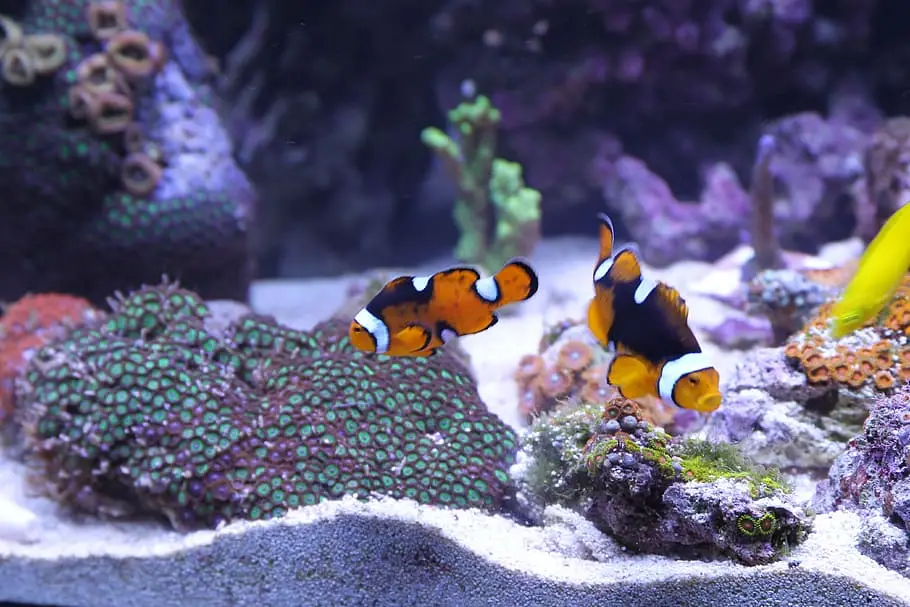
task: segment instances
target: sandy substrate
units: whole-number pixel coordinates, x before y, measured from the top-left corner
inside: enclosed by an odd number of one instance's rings
[[[28,495],[22,465],[0,456],[0,600],[91,607],[206,605],[432,605],[713,606],[910,605],[910,581],[862,556],[854,549],[858,520],[845,512],[817,518],[815,533],[785,561],[751,569],[725,561],[707,562],[628,554],[578,516],[552,508],[547,527],[531,529],[476,512],[438,510],[406,502],[383,501],[367,504],[346,500],[298,510],[277,522],[231,525],[219,531],[180,535],[150,523],[104,523],[94,520],[76,522],[60,514],[51,502]],[[544,243],[533,260],[541,276],[541,292],[514,315],[505,315],[495,330],[463,340],[477,371],[481,393],[493,410],[510,423],[517,424],[515,387],[510,376],[520,356],[535,349],[545,324],[567,318],[581,318],[591,291],[594,241],[575,239]],[[331,314],[343,300],[351,276],[332,280],[259,284],[253,293],[253,307],[293,326],[306,328]],[[676,285],[688,301],[695,330],[723,313],[722,305],[687,291],[694,280],[708,272],[708,264],[685,264],[653,275]],[[724,354],[716,359],[722,375],[735,363],[736,355]],[[419,270],[428,271],[449,265],[444,260]]]

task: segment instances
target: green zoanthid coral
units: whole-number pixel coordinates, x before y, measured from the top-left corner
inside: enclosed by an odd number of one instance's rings
[[[810,515],[794,501],[777,471],[749,464],[732,445],[671,437],[642,419],[641,406],[617,396],[604,404],[583,404],[575,408],[539,418],[526,437],[524,447],[528,462],[522,476],[526,498],[537,505],[556,503],[583,511],[597,526],[628,547],[647,552],[699,555],[717,553],[730,555],[747,564],[766,563],[781,557],[791,546],[803,540],[810,527]]]
[[[28,457],[49,494],[82,511],[111,515],[150,513],[166,515],[177,529],[206,528],[237,519],[257,520],[278,517],[293,508],[351,494],[363,498],[378,494],[446,506],[497,509],[511,486],[507,470],[513,459],[517,439],[511,429],[487,411],[465,366],[445,353],[426,359],[395,359],[361,354],[348,344],[347,324],[333,319],[306,332],[284,328],[268,317],[245,315],[219,331],[211,321],[210,309],[196,294],[168,284],[144,288],[112,302],[112,313],[94,325],[82,328],[36,352],[16,387]]]

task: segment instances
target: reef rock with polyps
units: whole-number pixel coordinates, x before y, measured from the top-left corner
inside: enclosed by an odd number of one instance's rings
[[[859,550],[883,565],[910,577],[910,535],[907,530],[910,525],[910,393],[905,389],[889,398],[878,399],[874,405],[861,433],[849,441],[846,449],[837,459],[830,470],[828,479],[818,484],[814,501],[815,508],[823,512],[845,509],[858,512],[862,518],[862,529],[859,540]]]
[[[867,414],[865,399],[854,391],[834,385],[814,385],[785,358],[784,348],[764,348],[746,354],[726,381],[723,406],[710,417],[704,429],[705,435],[709,440],[736,443],[745,456],[763,465],[809,470],[828,468],[842,450],[845,442],[859,431]]]
[[[553,501],[582,510],[594,524],[626,546],[644,552],[691,556],[724,554],[749,565],[772,562],[805,538],[810,526],[810,515],[793,499],[775,471],[752,467],[731,445],[693,440],[675,439],[641,419],[641,408],[635,403],[617,396],[606,403],[600,416],[600,405],[585,405],[577,409],[540,419],[532,428],[525,444],[525,464],[521,476],[527,502],[534,504]]]

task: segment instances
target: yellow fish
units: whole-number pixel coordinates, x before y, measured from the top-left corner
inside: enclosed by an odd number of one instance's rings
[[[831,332],[835,339],[839,339],[853,332],[878,315],[894,295],[910,268],[910,205],[906,204],[891,216],[868,246],[862,256],[856,272],[832,310],[833,321]]]

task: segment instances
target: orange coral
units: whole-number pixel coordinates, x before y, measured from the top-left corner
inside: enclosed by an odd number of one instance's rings
[[[565,371],[557,367],[553,367],[545,370],[538,380],[540,389],[543,394],[550,398],[555,398],[568,395],[572,387],[572,377]]]
[[[521,384],[529,382],[537,378],[542,373],[545,368],[545,362],[540,355],[530,354],[522,357],[518,363],[518,367],[513,375],[514,379]]]
[[[875,390],[888,392],[894,389],[898,381],[904,382],[910,379],[910,348],[902,344],[910,333],[910,275],[908,275],[879,315],[864,325],[861,331],[846,337],[838,342],[832,342],[828,329],[833,304],[829,302],[820,306],[815,316],[807,323],[802,332],[793,336],[784,346],[784,356],[792,363],[799,365],[811,383],[820,383],[832,380],[839,384],[855,389],[870,386]]]
[[[565,342],[560,348],[558,356],[558,364],[564,369],[574,372],[580,372],[589,366],[593,360],[594,355],[591,347],[587,344],[579,340],[571,340]]]
[[[880,370],[874,374],[873,381],[876,387],[880,390],[884,391],[892,389],[896,384],[896,379],[892,373],[884,370]]]
[[[6,308],[0,322],[0,421],[5,420],[14,409],[14,384],[16,377],[23,371],[31,352],[48,343],[56,337],[75,327],[79,326],[97,316],[98,312],[85,299],[61,294],[28,295]]]

